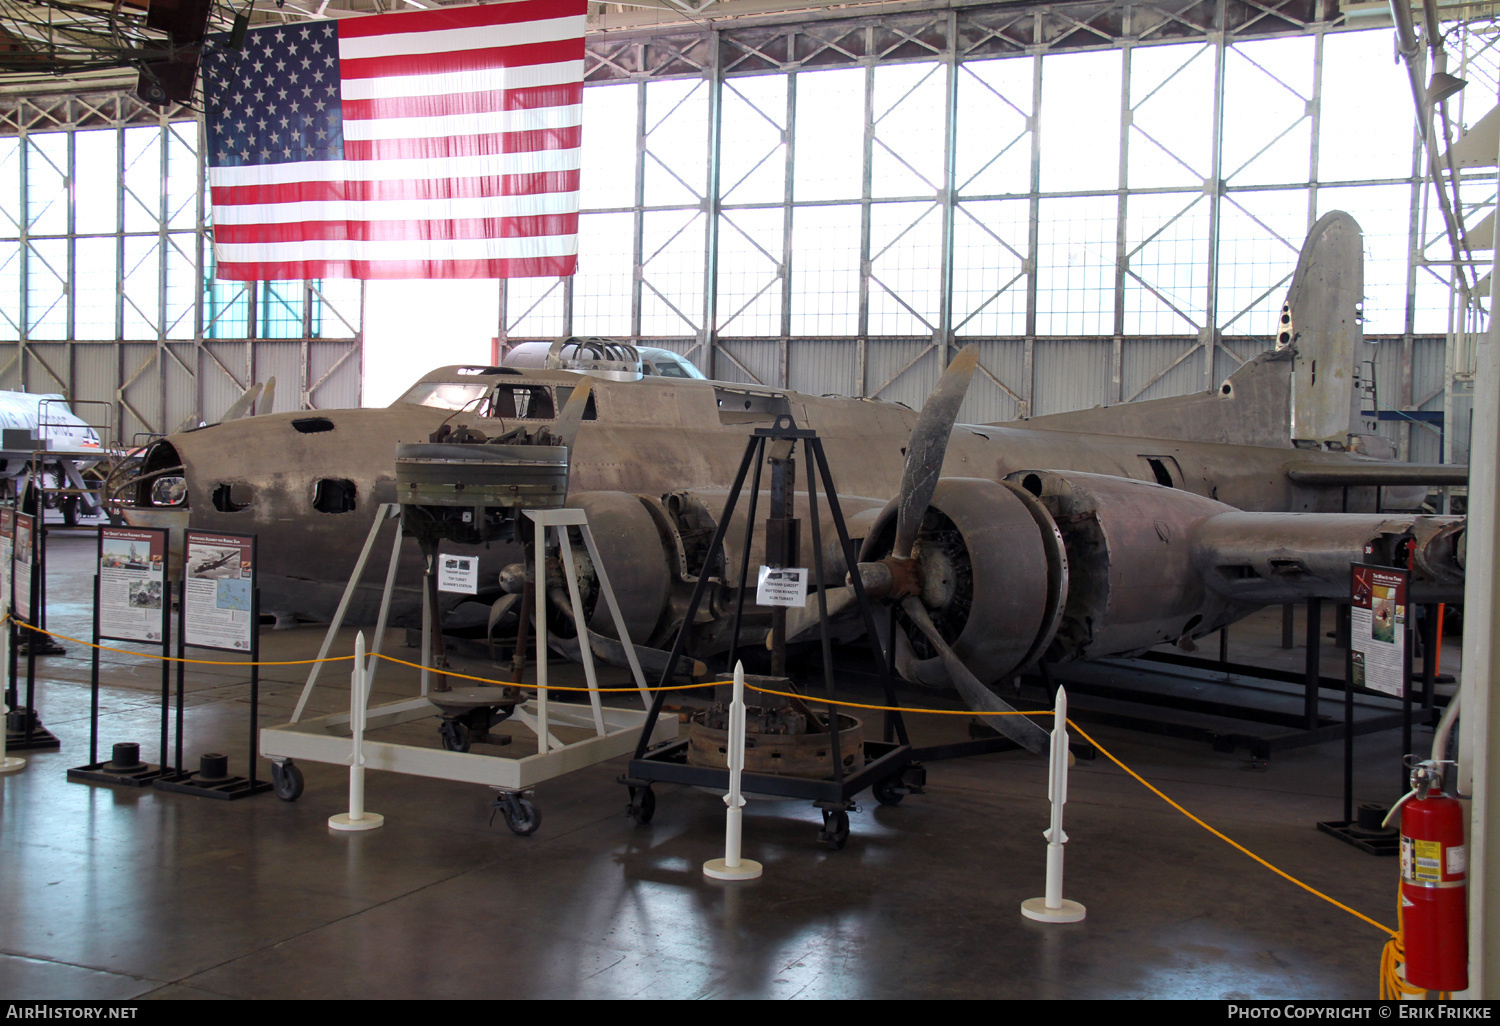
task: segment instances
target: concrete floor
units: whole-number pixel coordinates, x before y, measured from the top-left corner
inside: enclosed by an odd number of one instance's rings
[[[827,852],[814,843],[820,814],[807,803],[751,802],[745,821],[745,853],[766,865],[761,880],[727,885],[703,877],[700,864],[722,854],[723,803],[693,789],[659,787],[655,821],[639,828],[624,816],[623,758],[539,786],[542,829],[526,839],[490,823],[486,788],[373,772],[366,807],[387,817],[383,829],[352,835],[328,830],[327,817],[347,808],[345,768],[303,762],[308,790],[296,804],[267,795],[234,802],[67,782],[64,771],[88,758],[88,650],[70,642],[66,656],[38,659],[38,709],[62,751],[25,753],[29,766],[0,782],[0,993],[9,998],[700,998],[1374,998],[1384,933],[1283,881],[1193,824],[1103,758],[1074,770],[1068,807],[1067,896],[1088,906],[1086,922],[1054,927],[1023,919],[1019,903],[1043,893],[1046,765],[1020,752],[929,765],[928,792],[887,808],[862,795],[847,849]],[[1273,864],[1381,922],[1394,925],[1397,866],[1320,834],[1313,824],[1341,815],[1341,744],[1279,752],[1266,764],[1190,742],[1101,727],[1089,733],[1147,779]],[[248,719],[245,673],[214,667],[189,674],[186,745],[190,767],[200,752],[225,751],[243,773]],[[156,761],[158,665],[105,652],[100,743],[134,740]],[[49,538],[49,627],[76,637],[89,635],[92,534],[56,531]],[[1395,798],[1400,731],[1360,738],[1358,800]],[[262,723],[286,720],[306,671],[271,667],[262,679]],[[314,655],[321,630],[265,631],[264,660]],[[916,743],[965,738],[967,717],[910,716]],[[341,668],[315,695],[314,709],[347,708],[347,675]],[[409,677],[382,669],[372,704],[415,692]],[[403,728],[434,745],[436,729]],[[911,704],[952,704],[913,693]]]

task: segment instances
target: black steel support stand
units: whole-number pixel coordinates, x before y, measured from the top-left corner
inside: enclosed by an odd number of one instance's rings
[[[1136,658],[1143,662],[1183,668],[1187,673],[1167,672],[1167,676],[1195,683],[1217,681],[1217,674],[1232,674],[1276,701],[1270,708],[1251,700],[1216,699],[1207,691],[1202,694],[1161,693],[1140,689],[1126,680],[1114,681],[1079,675],[1076,666],[1067,668],[1069,696],[1079,699],[1089,697],[1141,706],[1142,712],[1125,712],[1076,704],[1075,716],[1141,731],[1210,742],[1215,751],[1228,753],[1240,748],[1248,749],[1253,759],[1268,760],[1274,752],[1337,740],[1344,736],[1347,718],[1321,713],[1320,691],[1335,690],[1342,696],[1349,685],[1347,673],[1337,678],[1320,674],[1324,602],[1308,599],[1307,652],[1302,670],[1284,670],[1223,660],[1223,646],[1219,658],[1173,652],[1152,651]],[[1375,699],[1382,704],[1364,707],[1353,729],[1357,735],[1397,728],[1404,721],[1400,707],[1382,705],[1393,697],[1367,688],[1352,688],[1353,696]],[[1228,730],[1217,724],[1170,720],[1150,711],[1161,707],[1209,717],[1238,720],[1278,728],[1276,733]],[[1294,606],[1282,606],[1282,646],[1293,648]],[[1136,660],[1116,659],[1107,661],[1124,675],[1139,673],[1155,676],[1155,671],[1133,665]],[[1053,697],[1056,689],[1040,666],[1032,671]],[[1289,694],[1276,684],[1297,685],[1299,690]],[[1301,698],[1297,705],[1283,704],[1283,696]],[[990,733],[978,728],[970,728],[976,736]]]
[[[1322,631],[1321,599],[1311,598],[1307,604],[1304,710],[1305,727],[1309,730],[1315,729],[1318,724],[1319,687]],[[1350,678],[1346,670],[1346,685]],[[1353,722],[1346,717],[1346,723]]]
[[[27,670],[25,700],[21,705],[11,704],[12,711],[7,719],[7,750],[37,750],[60,749],[60,741],[42,725],[35,708],[36,657],[40,649],[44,655],[48,651],[43,643],[47,636],[28,628],[22,636],[26,639]],[[41,597],[38,552],[41,542],[40,523],[33,524],[32,539],[30,597],[30,624],[40,626],[39,614]],[[56,653],[62,652],[61,646],[52,645]]]
[[[1421,607],[1423,614],[1419,622],[1423,653],[1422,672],[1422,711],[1427,714],[1427,725],[1436,727],[1438,720],[1438,715],[1435,710],[1435,687],[1437,680],[1437,660],[1439,640],[1439,604],[1426,604]]]
[[[34,517],[33,542],[33,588],[31,594],[32,624],[45,630],[47,626],[46,609],[46,529],[43,496],[40,488],[33,488],[34,508],[31,512]],[[65,648],[46,634],[27,631],[26,640],[29,655],[33,648],[38,655],[61,655],[66,653]]]
[[[738,648],[745,592],[747,587],[761,469],[769,442],[801,442],[809,459],[808,492],[813,540],[813,569],[820,615],[828,730],[833,767],[833,779],[744,772],[741,787],[748,792],[812,800],[825,811],[825,832],[830,817],[846,816],[854,795],[873,785],[900,786],[909,768],[918,773],[900,711],[886,713],[885,741],[865,741],[866,764],[846,773],[839,747],[839,722],[826,603],[827,572],[824,566],[818,512],[818,486],[821,482],[846,563],[853,572],[859,555],[849,535],[821,442],[814,431],[798,428],[789,416],[779,416],[774,427],[754,430],[743,455],[654,698],[627,773],[619,779],[631,789],[632,810],[639,808],[637,795],[658,780],[722,789],[727,787],[728,769],[688,766],[686,759],[688,740],[672,741],[651,752],[649,741],[693,624],[708,587],[710,571],[716,560],[725,560],[723,541],[753,464],[754,476],[740,563],[740,588],[733,618],[728,665],[732,666]],[[768,534],[767,548],[780,547],[785,556],[796,524],[789,516],[791,489],[788,483],[787,453],[773,460],[771,527],[783,528],[786,533],[774,543]],[[849,576],[889,707],[897,708],[894,685],[888,671],[889,657],[881,648],[867,594],[857,571]],[[655,807],[653,797],[645,807]]]
[[[7,626],[9,637],[9,657],[7,669],[7,681],[5,695],[5,704],[8,709],[15,710],[18,704],[18,652],[19,634],[12,604],[10,617]]]

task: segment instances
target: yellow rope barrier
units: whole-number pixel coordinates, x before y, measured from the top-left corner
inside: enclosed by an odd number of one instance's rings
[[[322,662],[353,661],[354,655],[324,657],[323,659],[314,659],[283,661],[266,661],[254,662],[234,660],[208,660],[158,655],[151,653],[143,653],[106,646],[43,629],[19,620],[8,618],[21,627],[40,634],[103,651],[164,661],[192,664],[244,667],[253,666],[279,666],[308,665]],[[0,619],[0,624],[6,622]]]
[[[1053,715],[1053,710],[1035,710],[981,711],[968,709],[958,710],[944,710],[909,708],[873,705],[840,701],[808,695],[802,695],[763,688],[747,683],[745,688],[761,693],[843,707],[868,710],[940,715],[985,716],[1008,716]]]
[[[1261,865],[1295,885],[1390,935],[1382,958],[1381,995],[1385,1000],[1387,992],[1418,993],[1396,975],[1395,963],[1403,958],[1400,946],[1401,934],[1340,902],[1276,867],[1200,819],[1133,771],[1069,719],[1069,727],[1128,775],[1196,824]],[[100,645],[52,632],[15,620],[18,625],[34,632],[114,653],[188,664],[238,666],[287,666],[352,660],[355,656],[331,656],[319,659],[260,662],[199,660],[142,653]],[[765,694],[851,708],[930,715],[995,716],[1020,716],[1053,715],[1053,710],[1007,711],[946,710],[896,707],[837,701],[747,685],[752,690]],[[537,684],[521,684],[426,667],[430,671],[454,678],[507,687],[538,689]],[[638,687],[594,688],[549,685],[547,690],[611,693],[631,693],[640,691]],[[720,680],[646,689],[652,691],[687,690],[718,686]],[[423,665],[377,653],[378,659],[420,670]]]
[[[1200,819],[1137,774],[1092,738],[1069,719],[1069,727],[1130,776],[1175,809],[1198,825],[1258,863],[1286,880],[1394,937],[1399,936],[1396,931],[1349,907],[1276,867]]]
[[[450,670],[427,667],[430,672],[460,679],[507,687],[539,690],[541,685],[499,681],[455,672]],[[570,687],[549,684],[546,690],[610,693],[639,693],[642,689],[636,686],[609,688]],[[655,691],[685,690],[716,686],[720,681],[709,681],[700,683],[662,686],[654,688],[647,686],[646,690]],[[382,660],[417,669],[424,669],[421,665],[382,654],[375,655]]]

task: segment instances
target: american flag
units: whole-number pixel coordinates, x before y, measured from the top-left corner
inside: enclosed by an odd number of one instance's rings
[[[313,278],[490,278],[571,275],[576,265],[585,0],[519,0],[515,2],[276,26],[251,30],[237,52],[222,35],[205,43],[203,61],[216,274],[219,280],[277,280]]]

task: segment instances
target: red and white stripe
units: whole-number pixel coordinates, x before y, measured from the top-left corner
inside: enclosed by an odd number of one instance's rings
[[[345,159],[210,169],[215,251],[220,279],[251,280],[316,278],[511,277],[571,275],[576,266],[585,0],[520,0],[510,3],[344,19],[337,24]]]

